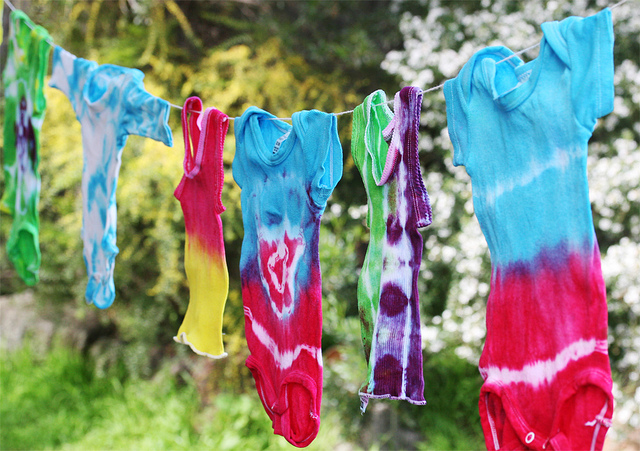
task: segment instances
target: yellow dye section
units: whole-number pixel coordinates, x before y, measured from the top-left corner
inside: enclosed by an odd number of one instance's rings
[[[223,252],[213,255],[208,253],[197,237],[190,237],[187,233],[185,248],[185,268],[190,290],[190,301],[182,324],[174,340],[190,346],[195,353],[212,358],[221,358],[227,356],[223,348],[222,331],[223,313],[228,293],[229,279],[227,267]]]

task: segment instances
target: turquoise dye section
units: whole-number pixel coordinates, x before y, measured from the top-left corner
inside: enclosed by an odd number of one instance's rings
[[[472,180],[475,213],[489,245],[493,265],[503,267],[515,262],[533,260],[542,247],[552,248],[562,244],[569,251],[592,252],[595,238],[589,200],[586,170],[587,144],[598,118],[613,110],[613,33],[610,10],[606,9],[588,18],[572,17],[561,21],[542,24],[543,35],[539,56],[526,64],[505,47],[490,47],[475,53],[456,78],[445,83],[444,91],[447,103],[448,128],[454,147],[454,165],[464,165]]]
[[[78,58],[61,48],[56,46],[53,57],[53,67],[50,85],[62,91],[69,99],[82,128],[83,156],[83,171],[82,182],[84,258],[89,278],[85,294],[86,300],[100,308],[108,308],[115,300],[115,288],[113,277],[115,257],[119,251],[116,245],[117,210],[116,201],[116,190],[122,152],[128,135],[134,134],[160,141],[169,146],[173,144],[172,134],[167,122],[169,116],[170,104],[146,92],[143,83],[144,75],[141,71],[107,64],[101,66],[94,62]]]

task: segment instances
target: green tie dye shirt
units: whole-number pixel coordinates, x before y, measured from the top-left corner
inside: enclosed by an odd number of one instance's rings
[[[10,29],[8,43],[8,57],[3,76],[5,101],[4,144],[4,164],[5,188],[0,205],[2,211],[11,215],[13,220],[7,243],[7,253],[17,272],[28,286],[37,283],[41,257],[39,247],[38,231],[39,227],[38,206],[40,187],[39,165],[40,135],[46,104],[43,90],[45,74],[47,70],[51,38],[45,29],[36,25],[21,11],[12,11],[10,18]]]

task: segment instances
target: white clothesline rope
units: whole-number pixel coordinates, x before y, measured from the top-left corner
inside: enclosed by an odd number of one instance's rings
[[[504,62],[514,57],[522,54],[541,45],[538,43],[517,52],[515,52],[509,56],[497,62],[496,64]],[[422,90],[422,94],[432,92],[440,89],[444,87],[444,82],[439,85]],[[350,114],[354,112],[354,108],[350,110],[334,113],[330,113],[336,116],[340,116]],[[630,0],[621,0],[608,8],[612,10],[620,6]],[[4,3],[13,11],[17,10],[10,0],[4,0]],[[183,107],[169,102],[167,102],[170,106],[179,110],[183,110]],[[292,120],[289,116],[288,118],[272,118],[269,120]],[[187,111],[191,113],[202,113],[202,111]],[[47,39],[46,41],[53,46],[54,44],[51,40]],[[394,100],[390,100],[385,104],[392,104]],[[232,122],[235,118],[229,118]],[[31,28],[33,29],[30,24],[26,24]],[[374,105],[377,106],[385,105],[384,104]]]

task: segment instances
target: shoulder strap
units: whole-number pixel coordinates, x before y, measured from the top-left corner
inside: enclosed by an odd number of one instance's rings
[[[380,185],[384,184],[395,170],[396,165],[403,158],[406,162],[409,174],[409,182],[418,228],[425,227],[432,223],[432,212],[429,197],[422,178],[418,153],[418,138],[422,98],[423,94],[421,89],[416,87],[405,87],[394,96],[394,118],[384,132],[386,138],[391,140],[382,179]]]
[[[213,187],[213,199],[215,212],[219,214],[226,210],[221,199],[224,182],[224,175],[223,154],[224,144],[229,125],[229,121],[227,115],[214,108],[207,108],[203,114],[202,127],[196,155],[200,158],[199,165],[205,165],[207,172],[207,176],[212,177]]]
[[[184,168],[184,173],[187,178],[193,178],[200,170],[202,159],[202,153],[199,148],[199,144],[201,136],[200,126],[202,106],[202,102],[200,98],[194,96],[187,99],[183,107],[182,114],[182,124],[185,147],[185,154],[183,166]]]

